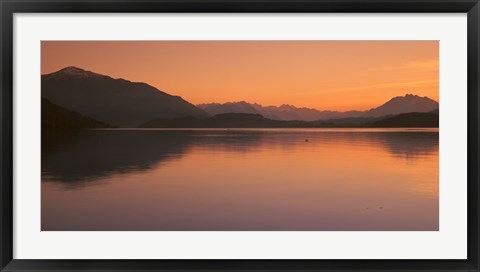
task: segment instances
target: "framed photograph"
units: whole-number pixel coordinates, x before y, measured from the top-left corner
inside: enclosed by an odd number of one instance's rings
[[[478,209],[479,55],[479,1],[428,0],[398,1],[319,0],[305,1],[278,0],[256,1],[161,0],[21,1],[1,0],[1,144],[1,271],[371,271],[479,271]]]

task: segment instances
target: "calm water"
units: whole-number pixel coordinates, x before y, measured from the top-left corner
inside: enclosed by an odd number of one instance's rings
[[[42,137],[42,230],[237,230],[310,230],[438,230],[438,129],[389,130],[353,129],[204,129],[200,130],[100,130],[64,133],[43,132]]]

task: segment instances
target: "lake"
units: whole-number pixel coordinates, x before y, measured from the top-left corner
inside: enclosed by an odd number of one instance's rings
[[[414,230],[437,231],[439,226],[439,140],[438,129],[179,129],[175,130],[155,129],[108,129],[64,132],[42,131],[42,160],[41,221],[42,231],[86,230],[151,231],[398,231]]]

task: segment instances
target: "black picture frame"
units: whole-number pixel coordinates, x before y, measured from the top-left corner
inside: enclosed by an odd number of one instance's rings
[[[211,0],[75,0],[0,0],[1,16],[1,71],[0,75],[1,89],[1,157],[0,170],[1,174],[0,251],[0,271],[199,271],[356,271],[360,270],[391,271],[479,271],[479,204],[479,147],[478,143],[479,131],[479,28],[480,5],[478,0],[310,0],[233,0],[229,1]],[[217,13],[258,12],[337,13],[377,12],[388,13],[459,13],[467,13],[468,37],[468,188],[468,258],[464,260],[274,260],[29,260],[13,258],[13,184],[14,180],[13,168],[13,98],[13,15],[16,13],[75,13],[80,12],[99,13],[186,12],[191,13],[204,12]]]

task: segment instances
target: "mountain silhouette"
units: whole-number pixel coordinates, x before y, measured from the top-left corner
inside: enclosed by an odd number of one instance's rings
[[[258,104],[254,104],[254,107],[266,117],[274,119],[283,120],[301,120],[308,121],[321,120],[341,118],[353,117],[357,116],[362,112],[356,111],[350,111],[344,112],[325,110],[321,111],[316,109],[303,107],[300,108],[292,105],[284,104],[278,107],[274,106],[262,106]]]
[[[407,94],[404,96],[400,96],[393,98],[384,104],[376,108],[371,109],[362,116],[367,117],[375,117],[388,115],[395,114],[407,113],[412,112],[429,112],[439,108],[439,103],[427,97],[422,97],[415,95],[411,94]]]
[[[198,107],[204,110],[210,114],[213,115],[228,113],[246,113],[261,114],[260,112],[256,110],[254,106],[244,101],[239,101],[241,102],[229,102],[221,104],[219,103],[200,104],[196,105]]]
[[[110,125],[96,120],[92,118],[82,115],[78,113],[64,108],[54,104],[42,97],[41,102],[41,122],[42,128],[53,129],[70,129],[93,128],[100,128],[111,127]]]
[[[439,127],[439,117],[438,113],[432,112],[413,112],[411,113],[405,113],[385,118],[374,122],[369,126],[374,127]]]
[[[361,126],[403,113],[427,113],[438,109],[439,103],[429,98],[411,94],[395,97],[378,107],[365,111],[347,111],[343,112],[302,108],[286,104],[279,106],[263,106],[259,104],[242,101],[238,102],[201,104],[195,106],[178,96],[173,96],[144,83],[114,78],[71,66],[50,74],[42,75],[42,98],[47,99],[41,103],[45,104],[46,114],[50,114],[46,120],[42,115],[42,126],[73,128],[83,128],[104,126],[131,127],[146,126],[159,127],[186,127],[187,123],[192,127],[259,127],[263,125],[267,127],[334,127]],[[391,121],[377,124],[391,126],[405,123],[415,127],[424,122],[430,126],[438,126],[433,120],[439,116],[417,115],[398,117]],[[251,115],[229,115],[227,114],[253,114]],[[50,112],[56,112],[57,116],[53,116]],[[231,124],[223,123],[228,119]]]
[[[194,117],[184,117],[173,119],[158,119],[152,120],[141,125],[142,128],[338,128],[371,127],[438,127],[438,113],[428,112],[430,113],[412,113],[379,117],[357,117],[334,119],[312,121],[292,120],[275,120],[266,118],[259,114],[241,113],[229,113],[219,114],[205,119],[201,119]]]
[[[331,111],[322,111],[310,108],[299,108],[292,105],[284,104],[280,106],[265,106],[255,103],[250,103],[243,101],[238,102],[229,102],[221,104],[220,103],[198,104],[197,106],[212,115],[227,113],[251,113],[260,114],[267,118],[275,120],[283,120],[290,121],[295,120],[312,121],[317,120],[339,118],[354,117],[363,114],[359,111],[349,111],[345,112]]]
[[[145,83],[133,82],[123,79],[116,79],[75,67],[68,67],[50,74],[42,75],[41,86],[42,97],[59,106],[74,111],[102,122],[121,127],[136,127],[140,124],[156,118],[176,118],[184,116],[193,116],[201,118],[209,116],[206,112],[196,107],[178,96],[173,96],[157,89]]]
[[[416,95],[408,94],[404,96],[396,97],[376,108],[373,108],[367,111],[357,111],[353,110],[344,112],[324,110],[319,110],[311,108],[301,108],[286,104],[279,106],[265,106],[255,103],[249,103],[244,101],[238,102],[200,104],[196,106],[213,115],[227,113],[253,113],[260,114],[267,118],[275,120],[288,120],[286,121],[297,120],[309,121],[359,117],[378,117],[413,112],[428,112],[439,108],[439,106],[437,102],[427,97],[420,97]]]

